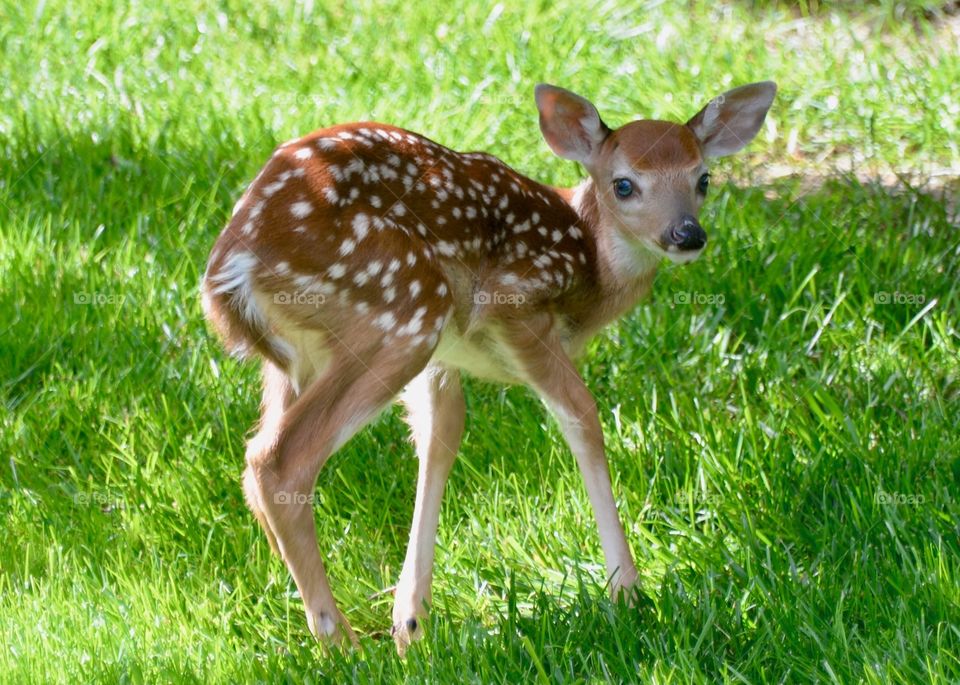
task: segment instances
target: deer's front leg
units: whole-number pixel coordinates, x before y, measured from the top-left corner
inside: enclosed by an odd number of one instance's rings
[[[594,512],[605,557],[612,598],[616,599],[622,595],[628,600],[632,599],[631,588],[637,583],[638,575],[615,504],[604,448],[602,430],[595,401],[560,343],[559,337],[552,326],[552,317],[545,314],[527,320],[514,322],[507,327],[507,344],[513,349],[528,383],[541,397],[557,418],[562,432],[578,463]]]
[[[415,507],[406,557],[396,589],[393,613],[393,636],[401,656],[411,641],[423,635],[422,619],[427,613],[426,605],[430,600],[430,590],[441,499],[447,478],[457,453],[465,421],[465,407],[458,372],[435,367],[428,367],[407,386],[402,398],[419,460],[419,469]]]

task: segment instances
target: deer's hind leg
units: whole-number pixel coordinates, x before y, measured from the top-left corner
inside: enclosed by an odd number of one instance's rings
[[[282,412],[275,432],[248,451],[248,486],[280,554],[293,576],[305,606],[309,627],[316,637],[326,642],[340,643],[345,637],[355,642],[356,638],[337,606],[331,591],[317,542],[312,503],[315,484],[320,469],[333,453],[379,413],[426,364],[433,350],[425,345],[413,348],[373,341],[364,348],[338,348],[324,369]]]
[[[269,360],[263,360],[261,414],[257,433],[247,442],[246,457],[247,466],[243,475],[243,488],[248,505],[263,529],[273,552],[280,555],[275,535],[267,519],[251,461],[256,459],[264,452],[274,448],[279,438],[284,414],[299,395],[298,389],[310,384],[330,362],[329,356],[324,347],[325,336],[316,334],[304,334],[300,340],[300,352],[296,364],[292,364],[288,370],[282,369]]]
[[[293,384],[285,372],[269,361],[264,361],[263,370],[263,394],[261,404],[261,417],[257,434],[248,441],[246,453],[247,465],[243,475],[243,486],[247,504],[265,532],[271,548],[276,554],[280,554],[276,538],[267,518],[251,461],[257,459],[259,455],[275,446],[280,433],[283,415],[296,396]]]

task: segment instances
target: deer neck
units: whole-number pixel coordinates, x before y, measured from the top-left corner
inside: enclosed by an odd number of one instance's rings
[[[595,330],[624,314],[635,306],[650,290],[660,258],[628,241],[617,226],[603,223],[594,181],[589,177],[576,187],[556,189],[558,193],[576,211],[585,234],[592,237],[596,250],[596,283],[584,284],[589,292],[585,300],[591,303],[591,311],[586,313],[584,319],[585,327]]]

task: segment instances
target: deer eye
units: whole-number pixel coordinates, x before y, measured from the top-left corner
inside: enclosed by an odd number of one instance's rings
[[[709,186],[709,173],[705,173],[701,175],[698,181],[697,190],[702,194],[706,194]]]
[[[614,180],[613,184],[615,193],[618,197],[623,198],[629,197],[633,192],[633,185],[631,181],[625,178],[619,178]]]

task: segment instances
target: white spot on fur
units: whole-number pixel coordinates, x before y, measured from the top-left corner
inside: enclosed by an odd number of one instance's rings
[[[365,213],[357,213],[353,219],[352,224],[354,232],[358,241],[362,240],[367,234],[369,230],[369,219]]]
[[[397,334],[400,335],[410,336],[419,333],[422,327],[423,318],[427,311],[427,307],[424,306],[417,309],[412,319],[405,325],[398,329]]]
[[[363,162],[359,159],[355,158],[345,166],[343,171],[344,175],[344,178],[349,178],[355,174],[362,173],[364,170]]]
[[[396,319],[393,313],[389,312],[385,312],[373,320],[374,325],[386,332],[392,331],[396,324]]]
[[[284,187],[286,181],[278,180],[265,186],[262,190],[263,195],[269,198]]]
[[[319,138],[316,142],[317,147],[322,150],[328,151],[336,148],[339,142],[335,139],[331,138]]]
[[[310,214],[313,210],[313,206],[309,202],[303,201],[299,201],[290,205],[290,211],[293,216],[297,218],[304,218]]]

